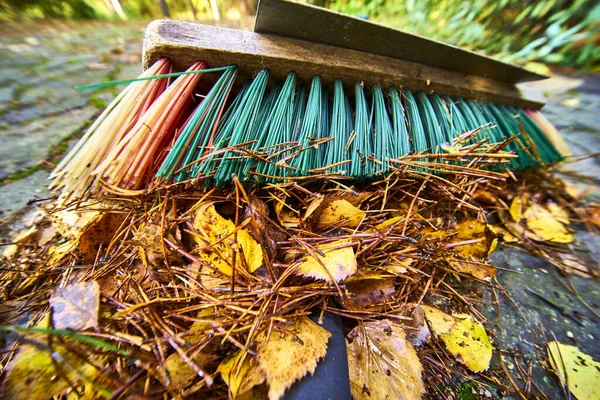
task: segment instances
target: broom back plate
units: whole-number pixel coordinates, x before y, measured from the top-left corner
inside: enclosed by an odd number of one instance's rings
[[[240,78],[250,79],[260,68],[268,68],[272,77],[283,80],[290,71],[296,71],[299,80],[309,83],[314,75],[320,75],[325,85],[331,84],[338,77],[350,88],[356,81],[362,81],[367,85],[377,83],[384,87],[392,86],[409,88],[414,91],[435,92],[439,94],[529,108],[541,108],[545,101],[540,91],[507,82],[366,52],[275,35],[229,29],[193,23],[164,20],[152,21],[146,30],[143,45],[143,61],[145,69],[162,57],[168,57],[174,65],[175,70],[184,70],[195,62],[201,60],[206,61],[212,68],[236,63],[240,68]]]

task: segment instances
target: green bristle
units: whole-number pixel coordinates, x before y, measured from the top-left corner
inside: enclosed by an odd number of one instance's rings
[[[282,84],[276,83],[268,92],[252,125],[246,133],[246,142],[254,142],[247,148],[260,156],[266,156],[259,151],[261,146],[260,139],[264,137],[267,133],[269,126],[269,120],[274,111],[276,102],[282,90]],[[238,177],[243,181],[251,178],[251,175],[256,165],[256,159],[250,156],[244,156],[242,161],[240,161],[242,165],[237,173]],[[259,179],[255,174],[252,178],[255,181]]]
[[[448,96],[443,96],[442,100],[448,111],[450,119],[453,132],[455,136],[459,136],[471,130],[472,129],[469,125],[465,117],[461,111],[458,107],[455,101]]]
[[[419,111],[423,124],[427,133],[428,144],[432,152],[439,153],[440,145],[446,141],[446,139],[443,134],[435,113],[433,108],[427,96],[423,91],[418,91],[416,98]]]
[[[182,131],[157,173],[157,177],[166,180],[171,180],[176,173],[174,181],[179,182],[189,179],[190,163],[199,159],[206,148],[224,107],[237,73],[237,67],[224,72],[209,92],[204,98]]]
[[[290,147],[290,143],[293,138],[294,123],[296,74],[292,71],[288,76],[285,83],[282,88],[261,134],[257,138],[257,144],[253,147],[260,151],[267,161],[258,161],[256,169],[258,176],[258,180],[274,181],[273,179],[261,177],[262,175],[271,176],[285,176],[286,172],[283,168],[278,167],[276,163],[281,154],[288,154],[284,151]]]
[[[374,140],[374,149],[375,157],[378,162],[375,166],[375,171],[385,173],[389,171],[389,158],[398,158],[397,144],[394,139],[392,125],[389,118],[382,89],[379,85],[373,85],[372,90],[372,106],[374,118],[374,132],[373,136]]]
[[[511,114],[506,110],[500,106],[493,104],[487,104],[488,107],[496,118],[499,125],[502,129],[506,137],[516,136],[517,140],[509,145],[509,149],[513,150],[519,157],[511,160],[511,168],[516,169],[521,169],[536,166],[537,164],[527,153],[525,150],[528,146],[526,142],[521,137],[521,131],[519,125]]]
[[[484,127],[480,136],[479,140],[486,138],[488,139],[488,143],[495,143],[502,140],[501,137],[496,137],[495,134],[496,132],[488,119],[484,117],[483,113],[481,109],[474,101],[470,100],[466,100],[465,103],[470,109],[474,118],[475,118],[477,126]]]
[[[514,115],[518,115],[518,118],[522,121],[525,128],[534,142],[542,159],[546,163],[555,163],[563,160],[562,156],[556,149],[552,143],[546,135],[529,115],[523,110],[519,110],[514,107],[507,107]]]
[[[502,141],[505,139],[496,119],[489,109],[486,103],[476,102],[478,103],[471,103],[476,105],[478,112],[482,114],[483,118],[487,123],[491,123],[491,125],[487,127],[486,131],[487,131],[492,143],[497,143]]]
[[[303,119],[301,123],[301,127],[298,138],[299,148],[299,154],[289,163],[296,168],[296,174],[299,176],[307,176],[310,168],[312,168],[311,160],[314,158],[320,158],[320,151],[318,147],[312,143],[313,141],[322,137],[323,119],[324,118],[322,106],[323,96],[320,76],[316,75],[313,78],[309,94]]]
[[[369,113],[367,100],[364,91],[363,83],[358,81],[355,85],[355,121],[354,125],[355,129],[355,137],[352,145],[350,149],[350,154],[352,159],[352,163],[350,167],[350,176],[357,178],[362,178],[371,175],[373,171],[373,163],[369,158],[373,154],[372,137],[372,114]]]
[[[298,140],[302,123],[306,109],[307,98],[304,85],[300,85],[296,92],[296,96],[294,100],[294,110],[292,122],[292,136],[290,141],[298,142]]]
[[[469,131],[479,129],[481,126],[473,112],[465,100],[461,99],[455,99],[455,103],[457,107],[460,111],[468,128]],[[468,144],[475,144],[481,140],[481,135],[476,137],[472,137],[468,142]]]
[[[215,150],[243,144],[248,142],[248,137],[247,133],[254,123],[261,105],[264,95],[269,74],[267,70],[263,69],[258,74],[241,98],[236,109],[230,116],[231,123],[225,124],[223,131],[216,135],[221,139],[216,143]],[[222,184],[230,181],[232,173],[239,173],[245,158],[239,154],[229,150],[221,156],[218,169],[215,174],[214,179],[217,184]],[[210,171],[202,171],[206,173]]]
[[[392,117],[393,135],[393,139],[397,141],[398,145],[398,151],[400,157],[408,154],[412,151],[411,147],[406,120],[405,111],[401,101],[400,97],[396,88],[392,86],[393,87],[388,88],[388,93],[390,101],[390,106]]]
[[[455,125],[453,125],[453,117],[451,110],[437,94],[433,93],[429,97],[430,102],[435,113],[436,117],[441,129],[444,140],[449,143],[452,143],[453,139],[465,131],[457,130]]]
[[[404,88],[402,90],[402,94],[406,110],[407,110],[409,131],[412,147],[415,152],[423,152],[428,148],[428,144],[424,128],[419,113],[417,103],[410,89]]]
[[[251,82],[243,86],[230,105],[225,106],[238,69],[230,68],[225,70],[191,116],[173,145],[157,174],[160,179],[180,182],[196,178],[213,178],[205,181],[219,185],[230,184],[232,173],[248,184],[280,181],[288,177],[306,177],[323,172],[349,176],[359,180],[390,171],[391,162],[413,152],[434,153],[450,151],[455,139],[466,132],[483,128],[480,134],[468,140],[468,144],[475,144],[487,137],[489,146],[512,137],[517,138],[505,148],[519,156],[510,160],[511,169],[531,168],[563,159],[536,122],[524,111],[518,108],[440,96],[421,92],[413,93],[405,87],[399,93],[393,86],[384,91],[377,83],[371,87],[372,96],[369,103],[362,82],[355,84],[352,105],[340,79],[334,82],[333,99],[331,103],[319,76],[314,76],[308,96],[302,85],[296,86],[296,73],[290,72],[283,84],[276,83],[267,91],[268,70],[261,70]],[[456,165],[462,161],[446,161]]]
[[[330,166],[329,171],[331,172],[344,173],[349,170],[349,166],[345,164],[340,164],[349,160],[347,149],[348,140],[353,130],[352,123],[352,112],[349,106],[349,102],[344,92],[342,81],[337,78],[334,85],[334,92],[333,107],[331,121],[331,127],[329,135],[334,139],[326,144],[325,161],[324,166]]]
[[[322,135],[319,139],[323,139],[328,138],[330,133],[331,127],[331,118],[332,110],[328,95],[326,91],[323,91],[322,94],[321,109],[322,121],[321,136]],[[314,170],[323,167],[326,156],[326,151],[328,147],[328,143],[323,145],[319,146],[319,157],[312,157],[311,169]]]

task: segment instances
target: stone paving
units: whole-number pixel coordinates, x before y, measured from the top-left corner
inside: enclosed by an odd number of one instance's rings
[[[124,24],[90,23],[78,24],[0,27],[0,218],[18,227],[17,215],[24,210],[29,202],[51,196],[45,186],[50,163],[66,150],[115,94],[115,90],[77,92],[73,86],[138,76],[140,69],[141,41],[144,23]],[[578,344],[583,350],[600,360],[600,348],[597,344],[600,320],[567,289],[568,281],[551,266],[523,252],[510,248],[504,248],[493,255],[495,264],[520,273],[499,272],[499,282],[512,291],[512,301],[503,295],[499,297],[500,313],[493,304],[491,290],[481,288],[485,301],[484,314],[492,321],[496,321],[495,343],[504,352],[509,370],[516,368],[508,357],[509,353],[521,354],[532,362],[536,382],[551,398],[562,397],[555,378],[542,369],[540,360],[545,358],[541,325],[547,335],[554,334],[562,342]],[[576,154],[600,151],[600,76],[555,73],[551,79],[536,83],[550,99],[544,113],[560,130]],[[597,280],[569,277],[570,281],[589,305],[599,313],[600,293]],[[583,186],[590,182],[600,183],[599,161],[596,156],[566,167],[584,176],[573,182]],[[575,247],[581,248],[597,263],[600,258],[600,237],[580,230]],[[530,289],[555,302],[558,307],[569,311],[570,316],[565,316],[555,307],[551,307],[531,293]],[[597,188],[592,188],[591,196],[597,200],[600,196]],[[4,224],[3,236],[8,232]],[[494,366],[500,368],[496,358]]]

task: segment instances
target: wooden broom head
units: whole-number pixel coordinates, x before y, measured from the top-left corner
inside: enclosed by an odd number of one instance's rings
[[[217,27],[193,23],[165,20],[158,20],[150,23],[146,30],[143,45],[143,64],[146,69],[161,57],[168,57],[176,70],[184,70],[198,60],[206,61],[210,67],[216,67],[237,64],[240,69],[239,81],[244,82],[262,68],[268,68],[272,77],[283,81],[290,71],[296,71],[299,80],[309,83],[314,75],[320,75],[325,86],[331,84],[339,77],[349,87],[359,80],[368,85],[377,83],[384,87],[392,86],[409,88],[414,91],[435,92],[439,94],[521,107],[540,109],[546,101],[540,91],[512,83],[465,73],[355,50],[280,36]]]

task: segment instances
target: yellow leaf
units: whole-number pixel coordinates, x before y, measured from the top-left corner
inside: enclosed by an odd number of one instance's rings
[[[77,240],[73,239],[64,243],[51,246],[48,251],[49,258],[48,261],[51,266],[57,263],[63,258],[72,252],[77,248]]]
[[[219,366],[217,370],[221,375],[222,378],[228,386],[232,396],[235,397],[248,391],[257,385],[261,384],[265,379],[265,373],[259,368],[257,359],[240,350],[233,355],[224,360]]]
[[[467,220],[459,223],[457,233],[452,238],[452,243],[461,244],[453,248],[458,255],[462,256],[463,260],[459,258],[450,260],[449,261],[450,266],[457,271],[469,274],[479,279],[485,280],[489,280],[495,276],[496,269],[492,266],[483,263],[482,260],[496,249],[497,239],[486,223],[477,219],[473,220]],[[470,243],[468,242],[476,240],[476,242]]]
[[[488,228],[495,234],[499,236],[507,243],[514,243],[519,241],[520,240],[516,237],[510,232],[502,226],[500,225],[488,225]]]
[[[496,271],[496,267],[481,262],[477,262],[462,260],[450,260],[449,265],[456,271],[471,275],[476,278],[481,280],[488,281],[495,277]]]
[[[514,197],[509,210],[511,216],[515,222],[520,222],[524,217],[524,212],[528,203],[527,197],[523,194]]]
[[[573,236],[562,223],[557,220],[553,214],[547,209],[539,205],[534,205],[527,209],[524,215],[528,230],[525,234],[529,236],[534,240],[550,241],[557,243],[570,243],[574,240]],[[530,230],[533,235],[528,235]]]
[[[331,281],[331,276],[337,282],[342,280],[353,274],[357,271],[357,261],[352,246],[336,248],[349,244],[350,240],[341,240],[317,246],[317,249],[324,255],[320,255],[315,251],[316,258],[309,254],[305,254],[305,260],[298,265],[297,273],[312,278]]]
[[[304,220],[305,220],[311,216],[319,207],[324,200],[325,200],[325,196],[321,195],[317,195],[310,203],[307,207],[304,214],[303,219]]]
[[[236,268],[241,269],[247,267],[247,271],[252,273],[263,264],[263,249],[245,229],[236,229],[234,223],[218,214],[213,203],[200,204],[196,212],[193,225],[199,235],[193,235],[193,240],[197,243],[201,259],[229,277],[232,273],[233,256],[236,252]]]
[[[386,262],[381,268],[395,275],[400,275],[404,274],[408,272],[408,268],[414,263],[414,259],[410,258],[406,258],[390,257]]]
[[[554,216],[556,220],[565,225],[567,225],[570,223],[569,216],[568,212],[563,208],[557,204],[552,202],[547,204],[547,208],[550,213]]]
[[[71,383],[77,388],[85,387],[85,393],[79,399],[93,399],[101,397],[110,397],[111,392],[101,386],[104,380],[101,373],[94,367],[94,363],[102,365],[98,359],[87,361],[81,357],[70,352],[62,344],[54,343],[52,350],[45,346],[48,341],[46,334],[27,335],[32,342],[21,345],[18,352],[5,369],[5,378],[0,389],[3,399],[19,400],[46,399],[66,394],[71,388]],[[49,317],[39,323],[38,327],[48,328]]]
[[[10,258],[16,255],[19,251],[20,246],[17,244],[35,244],[37,238],[40,234],[40,229],[36,226],[31,226],[31,227],[16,234],[10,241],[14,243],[6,247],[3,252],[3,256]]]
[[[264,371],[269,388],[269,400],[278,400],[292,384],[309,373],[313,373],[319,360],[325,356],[327,349],[327,341],[332,336],[329,332],[306,317],[300,317],[293,320],[291,325],[286,325],[286,334],[273,329],[267,342],[267,330],[260,333],[256,338],[259,367]]]
[[[174,389],[180,389],[195,381],[202,379],[192,366],[187,362],[183,358],[180,354],[176,352],[170,355],[165,361],[165,367],[168,378],[168,382],[167,386]],[[192,361],[196,366],[203,369],[217,358],[216,354],[206,353],[201,352],[201,353],[196,354]]]
[[[297,228],[300,224],[300,217],[291,210],[286,204],[283,200],[274,202],[274,207],[275,213],[279,221],[283,227],[290,228]]]
[[[97,203],[91,202],[86,202],[77,204],[77,208],[73,207],[65,208],[52,214],[52,223],[57,232],[65,238],[74,239],[78,238],[85,229],[99,220],[103,216],[104,212]]]
[[[476,219],[472,220],[466,220],[458,224],[458,230],[456,235],[452,239],[453,244],[473,240],[480,240],[477,242],[458,246],[454,248],[458,253],[466,257],[474,257],[480,259],[487,257],[495,248],[494,244],[495,236],[489,229],[486,222]]]
[[[425,316],[427,320],[433,334],[437,336],[448,333],[456,323],[456,319],[450,315],[434,307],[424,305],[420,307],[422,307],[425,312]]]
[[[482,324],[466,314],[456,314],[451,316],[433,307],[423,306],[425,314],[434,335],[440,338],[444,343],[449,352],[455,356],[457,360],[465,365],[474,372],[481,372],[488,369],[491,360],[493,348]]]
[[[354,206],[346,200],[335,200],[330,203],[323,211],[320,215],[316,226],[320,229],[333,226],[345,226],[351,228],[357,227],[361,222],[366,214],[367,213]]]
[[[366,231],[369,232],[383,232],[387,231],[390,227],[396,226],[402,221],[406,218],[402,217],[397,216],[399,217],[393,217],[377,225],[373,228],[372,228]]]
[[[552,367],[557,374],[563,386],[567,384],[569,389],[578,400],[595,400],[600,398],[600,363],[587,354],[582,352],[575,346],[562,344],[556,341],[548,342],[547,352],[549,360]]]
[[[387,320],[363,323],[354,328],[348,336],[353,341],[347,344],[349,370],[352,398],[356,400],[365,399],[377,399],[394,398],[408,400],[421,398],[424,392],[424,386],[421,378],[422,368],[420,361],[412,344],[407,340],[404,330]]]

